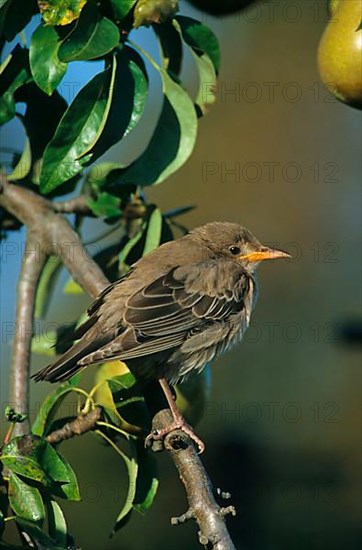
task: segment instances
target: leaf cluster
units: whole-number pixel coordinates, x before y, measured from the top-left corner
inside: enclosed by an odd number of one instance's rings
[[[124,505],[114,523],[113,533],[126,523],[134,510],[143,514],[151,505],[156,494],[158,483],[156,468],[153,456],[145,450],[142,442],[139,437],[142,429],[129,423],[129,412],[123,413],[131,403],[140,403],[143,415],[139,417],[144,421],[147,414],[142,398],[135,390],[135,378],[128,372],[120,376],[101,379],[89,393],[78,387],[79,375],[58,387],[46,397],[33,423],[30,435],[12,438],[8,435],[1,449],[0,458],[2,469],[2,485],[6,490],[2,495],[2,528],[9,521],[14,520],[17,524],[20,533],[26,533],[36,546],[45,544],[47,548],[68,548],[72,541],[61,506],[57,500],[62,499],[79,501],[81,497],[76,475],[65,457],[47,441],[47,436],[70,420],[58,415],[62,403],[70,393],[75,392],[83,401],[79,401],[78,413],[83,414],[96,406],[95,394],[103,384],[109,390],[110,400],[103,407],[103,420],[97,423],[95,433],[117,452],[127,467],[128,475],[128,490]],[[122,440],[128,447],[128,452],[122,449]],[[6,517],[6,511],[10,507],[13,514]],[[134,409],[131,413],[134,419]],[[8,430],[12,431],[13,424]]]
[[[135,160],[99,166],[97,179],[93,179],[91,207],[96,216],[100,215],[99,201],[102,205],[108,204],[113,214],[117,211],[117,197],[124,195],[126,186],[146,186],[160,183],[182,166],[192,153],[197,135],[197,116],[201,116],[214,101],[216,77],[219,67],[219,49],[217,39],[207,26],[193,19],[175,14],[178,4],[169,0],[147,2],[124,0],[83,1],[59,0],[28,2],[15,14],[17,0],[6,0],[0,6],[3,31],[6,41],[12,41],[17,33],[26,33],[29,19],[32,27],[39,16],[34,15],[39,10],[43,17],[31,36],[29,45],[15,45],[1,66],[0,125],[17,116],[21,121],[27,136],[26,148],[9,176],[13,180],[36,187],[38,192],[55,196],[73,189],[88,166],[92,165],[111,147],[125,139],[139,124],[147,104],[150,77],[157,77],[162,84],[161,111],[148,144]],[[104,67],[91,78],[68,104],[61,89],[71,63],[89,61],[99,60]],[[180,81],[183,54],[186,49],[190,51],[199,74],[199,89],[196,98],[191,98]],[[160,50],[156,59],[137,44],[137,27],[151,24]],[[21,115],[17,109],[18,103],[26,103],[25,115]],[[146,11],[147,4],[147,22],[139,16]]]

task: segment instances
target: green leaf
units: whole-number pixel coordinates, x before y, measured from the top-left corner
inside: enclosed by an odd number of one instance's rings
[[[67,483],[71,481],[69,477],[68,468],[64,465],[63,461],[53,447],[44,440],[39,437],[33,435],[14,437],[8,444],[4,446],[0,458],[4,465],[8,467],[11,471],[33,480],[38,481],[47,486],[51,486],[51,481]]]
[[[135,233],[128,241],[126,236],[121,250],[118,255],[118,259],[119,271],[122,273],[126,273],[131,265],[140,258],[143,254],[144,238],[145,232],[147,228],[149,218],[155,208],[155,205],[148,205],[146,213],[145,218],[140,224],[138,229]],[[119,170],[114,170],[115,174]]]
[[[95,59],[108,53],[119,43],[120,39],[119,31],[115,24],[106,17],[102,17],[99,11],[96,3],[88,2],[82,10],[74,28],[64,40],[59,49],[58,55],[60,60],[65,62]]]
[[[202,52],[201,48],[195,47],[195,40],[190,40],[190,33],[188,31],[192,25],[188,26],[186,24],[186,31],[182,28],[178,21],[174,20],[173,24],[175,28],[181,35],[186,44],[190,45],[191,52],[197,67],[199,76],[199,88],[195,102],[202,114],[206,114],[208,110],[208,107],[214,103],[216,99],[216,89],[217,77],[214,65],[208,54]]]
[[[121,21],[130,11],[136,2],[138,0],[110,0],[112,9],[114,16],[115,21]]]
[[[54,27],[40,25],[34,32],[31,39],[29,56],[31,72],[36,83],[46,94],[51,95],[61,81],[67,70],[67,64],[58,59],[58,51],[60,44],[58,35]]]
[[[26,103],[26,108],[25,115],[21,117],[21,121],[25,128],[30,144],[32,161],[33,165],[42,157],[45,147],[52,138],[56,128],[67,107],[67,104],[63,97],[55,90],[51,97],[44,93],[35,83],[31,82],[21,87],[16,93],[16,101]],[[36,174],[34,174],[34,179],[36,179]]]
[[[161,212],[157,207],[152,213],[149,219],[147,228],[145,244],[143,252],[143,256],[147,254],[156,248],[160,245],[162,230],[163,221]]]
[[[171,231],[169,225],[155,205],[149,204],[145,213],[143,221],[140,225],[139,229],[131,239],[125,241],[119,254],[119,271],[122,273],[127,272],[130,266],[143,256],[161,244],[168,241],[172,240],[173,236]]]
[[[118,376],[113,377],[108,380],[107,381],[109,387],[112,393],[112,394],[117,392],[121,389],[128,389],[134,386],[136,382],[136,380],[133,374],[131,373],[125,373],[125,374]]]
[[[149,509],[152,504],[158,488],[157,469],[156,461],[144,447],[140,441],[129,438],[129,442],[131,447],[131,458],[123,456],[128,472],[129,480],[128,493],[124,505],[117,518],[115,524],[112,534],[113,534],[126,524],[130,518],[133,510],[137,510],[139,513],[144,514]]]
[[[197,132],[197,119],[194,105],[185,90],[179,86],[163,68],[160,72],[162,78],[164,95],[162,111],[152,137],[144,153],[135,161],[126,168],[118,170],[122,183],[130,183],[145,186],[159,183],[163,181],[181,167],[191,155],[195,144]]]
[[[8,42],[12,41],[19,32],[22,31],[29,22],[33,14],[38,12],[36,0],[27,0],[25,3],[24,0],[11,0],[1,7],[0,20],[1,18],[0,30],[0,34],[3,34],[5,38]]]
[[[133,504],[133,508],[143,515],[152,505],[158,489],[157,462],[150,452],[144,448],[144,444],[138,441],[137,442],[137,452],[138,472],[136,486],[136,492]]]
[[[31,343],[31,349],[32,353],[36,353],[50,357],[54,357],[58,354],[55,347],[57,340],[57,330],[47,330],[43,333],[39,334],[33,336]]]
[[[107,379],[107,384],[110,392],[108,406],[104,407],[104,401],[100,402],[113,423],[123,426],[126,423],[138,426],[143,429],[148,430],[150,426],[150,420],[147,408],[142,394],[139,387],[136,383],[135,379],[131,373],[120,376],[114,376]]]
[[[82,88],[68,108],[61,120],[53,138],[48,145],[44,153],[43,164],[40,180],[40,188],[43,193],[48,193],[81,171],[84,165],[92,160],[93,155],[90,151],[97,141],[104,127],[105,122],[108,116],[114,89],[114,81],[116,66],[116,59],[114,55],[112,66],[99,73],[87,84]]]
[[[195,102],[199,110],[200,114],[206,114],[209,105],[215,102],[216,96],[216,72],[213,63],[208,54],[202,51],[201,47],[196,47],[196,41],[188,30],[192,25],[184,25],[184,30],[178,22],[175,18],[171,23],[156,27],[156,32],[158,36],[162,52],[163,66],[168,72],[177,81],[180,75],[182,55],[182,40],[190,51],[197,67],[199,78],[199,88]]]
[[[30,140],[27,138],[25,142],[24,148],[20,158],[17,164],[14,168],[11,174],[8,175],[8,181],[14,181],[21,180],[26,177],[29,173],[31,169],[31,153]]]
[[[44,470],[49,477],[54,481],[61,483],[69,483],[70,481],[68,469],[64,463],[64,457],[60,457],[56,450],[50,444],[43,440],[40,440],[37,446],[35,447],[36,455]]]
[[[65,483],[52,488],[52,493],[55,495],[68,500],[77,501],[81,500],[77,479],[74,471],[68,462],[63,456],[58,454],[59,459],[63,462],[63,465],[67,473],[67,477],[68,481]]]
[[[97,263],[102,266],[104,273],[109,280],[114,281],[120,277],[120,274],[118,270],[118,253],[120,249],[118,238],[114,243],[108,246],[107,245],[99,249],[99,252],[95,254],[93,259]],[[119,235],[119,230],[122,231],[121,224],[117,223],[114,227],[115,235]]]
[[[6,59],[0,68],[0,125],[5,123],[15,116],[15,106],[16,104],[14,94],[18,89],[31,79],[28,55],[28,51],[17,45],[12,52]]]
[[[102,162],[90,168],[86,175],[86,182],[90,187],[93,191],[98,192],[99,189],[103,189],[105,187],[109,173],[116,169],[122,168],[126,166],[117,163],[111,162]]]
[[[8,492],[10,505],[16,515],[28,520],[36,522],[42,522],[45,517],[45,510],[41,495],[38,489],[27,484],[12,471],[10,475]]]
[[[48,394],[42,404],[32,425],[32,434],[39,436],[43,436],[47,434],[47,429],[54,419],[63,401],[68,394],[73,391],[77,383],[77,379],[72,378],[72,379],[59,385],[52,393]]]
[[[127,262],[127,258],[132,250],[139,242],[143,236],[143,230],[139,230],[131,239],[129,239],[119,254],[119,271],[122,273],[127,272],[132,262],[130,263]]]
[[[51,550],[57,550],[56,544],[54,540],[45,533],[37,524],[20,517],[17,517],[15,521],[22,531],[23,531],[29,535],[33,542],[33,548],[39,548]]]
[[[60,497],[72,500],[80,500],[79,490],[75,473],[65,458],[58,453],[47,441],[34,435],[27,435],[29,436],[15,437],[8,444],[4,446],[0,458],[3,463],[10,471],[43,484],[53,494]]]
[[[62,510],[58,503],[54,500],[50,500],[47,504],[48,514],[49,534],[56,542],[56,543],[67,548],[67,526],[65,518]]]
[[[115,144],[132,131],[137,124],[143,113],[147,98],[148,86],[148,80],[146,70],[143,62],[140,56],[133,50],[126,46],[117,54],[117,66],[114,81],[114,89],[109,113],[101,135],[93,150],[94,157],[97,158],[107,151]]]
[[[48,259],[41,275],[37,288],[36,295],[35,310],[34,314],[35,318],[41,318],[45,316],[49,307],[52,295],[63,265],[59,256],[51,255]]]
[[[70,278],[64,286],[63,291],[65,294],[69,294],[74,295],[84,294],[84,291],[82,287],[72,278]]]
[[[193,57],[197,66],[199,77],[199,87],[195,101],[195,103],[199,108],[202,114],[205,115],[208,111],[209,106],[216,102],[217,78],[216,73],[211,59],[205,54],[200,56],[193,52]]]
[[[120,216],[121,212],[120,205],[120,199],[106,192],[102,192],[97,195],[97,200],[87,199],[87,204],[95,215],[99,217],[109,217]]]
[[[4,446],[0,459],[7,468],[11,471],[33,480],[38,481],[45,485],[49,485],[50,480],[39,463],[36,456],[33,456],[32,445],[28,446],[30,449],[26,449],[25,444],[22,446],[23,438],[18,437],[11,440],[11,442]]]
[[[172,23],[164,23],[166,24],[154,26],[154,28],[159,40],[162,52],[163,66],[170,74],[179,77],[181,69],[183,54],[182,42],[181,39],[180,34]]]
[[[175,19],[179,23],[184,41],[197,53],[200,55],[207,54],[213,64],[216,74],[218,73],[220,65],[220,49],[218,40],[212,31],[207,26],[192,18],[183,16],[176,16]]]
[[[113,534],[126,524],[130,518],[133,508],[133,504],[136,494],[136,486],[138,471],[138,463],[136,457],[136,445],[133,439],[129,438],[129,442],[131,447],[132,455],[130,459],[124,455],[123,457],[128,473],[128,490],[126,498],[123,506],[117,517],[112,533]]]

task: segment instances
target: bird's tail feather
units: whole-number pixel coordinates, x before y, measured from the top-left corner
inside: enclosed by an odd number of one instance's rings
[[[89,341],[80,340],[62,355],[53,363],[35,373],[31,378],[37,381],[61,382],[68,379],[80,370],[84,368],[84,366],[78,364],[79,360],[89,353],[93,351],[99,346],[99,342],[97,343],[91,340]]]

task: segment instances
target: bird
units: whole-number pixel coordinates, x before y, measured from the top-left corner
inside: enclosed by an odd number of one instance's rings
[[[237,223],[225,222],[211,222],[192,230],[181,238],[163,244],[134,263],[125,275],[105,288],[87,310],[87,320],[76,329],[74,344],[52,364],[35,373],[32,377],[37,381],[63,382],[89,365],[122,359],[138,380],[158,380],[165,394],[173,419],[169,426],[148,435],[146,441],[163,438],[174,429],[181,429],[197,444],[200,453],[204,450],[204,443],[186,422],[177,408],[171,386],[185,379],[192,372],[200,372],[205,366],[240,340],[248,326],[258,293],[255,271],[261,261],[291,257],[288,253],[261,244],[251,232]]]

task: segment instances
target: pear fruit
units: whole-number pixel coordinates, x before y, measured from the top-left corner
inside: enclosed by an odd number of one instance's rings
[[[319,72],[322,80],[329,90],[341,101],[351,106],[362,109],[362,28],[361,24],[362,18],[362,0],[339,0],[333,2],[333,15],[323,35],[319,45],[318,58]]]

